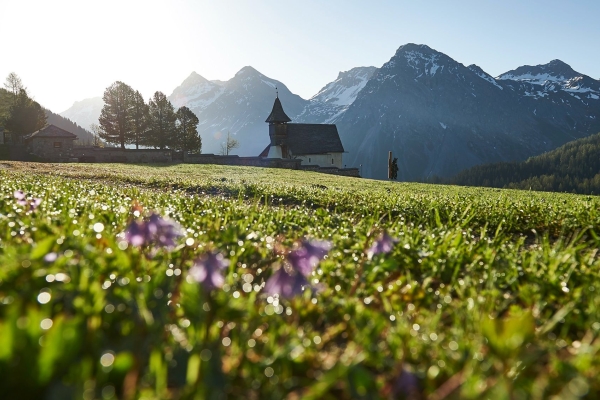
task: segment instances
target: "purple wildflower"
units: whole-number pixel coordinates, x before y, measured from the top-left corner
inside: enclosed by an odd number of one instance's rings
[[[418,399],[420,391],[419,390],[419,385],[417,377],[413,374],[405,369],[402,369],[399,377],[395,379],[392,387],[392,391],[393,395],[400,398],[413,399]]]
[[[311,275],[314,269],[318,264],[327,254],[331,247],[331,242],[314,240],[310,241],[304,239],[299,245],[287,254],[286,259],[291,271],[287,271],[285,267],[282,267],[269,278],[265,285],[265,289],[266,293],[280,295],[281,297],[290,298],[302,293],[303,287],[309,285],[307,278]]]
[[[17,204],[23,207],[29,207],[29,211],[33,211],[41,204],[42,200],[39,198],[34,198],[28,199],[25,193],[21,190],[18,190],[14,192],[14,197],[16,200]]]
[[[141,246],[150,241],[149,235],[147,234],[146,223],[140,222],[134,220],[130,223],[125,232],[125,240],[129,243],[134,246]]]
[[[21,201],[26,199],[26,197],[25,193],[21,190],[18,190],[14,192],[14,196],[17,200]]]
[[[223,287],[224,279],[221,270],[228,267],[230,263],[229,260],[225,259],[222,254],[213,252],[202,255],[194,261],[193,265],[189,272],[189,276],[197,282],[201,283],[207,291]]]
[[[175,239],[183,235],[181,226],[176,221],[167,220],[154,213],[145,221],[138,221],[134,220],[130,223],[125,232],[125,240],[132,245],[140,247],[146,245],[155,244],[162,247],[175,247]]]
[[[303,240],[300,246],[293,250],[287,255],[287,259],[294,270],[299,272],[306,277],[310,276],[314,269],[318,264],[327,254],[331,248],[331,243],[326,241],[321,241],[313,240],[311,241]]]
[[[154,213],[149,218],[147,225],[147,229],[154,238],[158,245],[165,247],[174,247],[176,238],[183,236],[181,226],[173,220],[166,220]]]
[[[289,273],[282,267],[269,278],[264,287],[266,293],[273,295],[276,294],[285,298],[290,298],[302,293],[303,287],[309,284],[309,283],[304,275],[298,272]]]
[[[33,198],[30,203],[30,208],[32,211],[38,207],[41,203],[43,201],[39,198]]]
[[[379,254],[390,253],[394,245],[398,240],[391,237],[388,233],[384,231],[368,250],[367,253],[368,258],[372,259],[374,255]]]

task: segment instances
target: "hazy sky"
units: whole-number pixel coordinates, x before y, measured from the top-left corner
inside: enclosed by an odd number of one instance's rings
[[[475,63],[494,76],[524,64],[542,64],[558,57],[576,70],[600,80],[600,0],[584,0],[431,1],[277,0],[174,0],[164,1],[142,0],[0,0],[0,74],[1,82],[11,70],[20,75],[32,95],[44,106],[56,112],[64,111],[75,101],[102,95],[105,88],[116,80],[124,81],[148,98],[157,89],[169,95],[193,70],[208,79],[228,80],[243,66],[250,65],[269,77],[283,81],[292,92],[308,99],[327,83],[335,79],[339,71],[370,65],[379,67],[389,59],[400,45],[411,42],[426,44],[466,65]]]

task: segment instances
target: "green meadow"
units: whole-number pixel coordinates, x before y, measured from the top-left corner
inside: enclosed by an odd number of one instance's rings
[[[289,170],[197,165],[146,166],[111,164],[47,164],[4,162],[0,167],[0,397],[15,399],[407,399],[569,399],[600,398],[600,197],[526,191],[376,181]],[[298,296],[286,298],[265,294],[264,283],[286,263],[287,252],[303,239],[331,241],[331,249],[310,275],[310,285]],[[133,220],[141,221],[152,212],[180,224],[185,231],[172,248],[129,245],[123,236]],[[208,252],[218,252],[229,260],[222,287],[209,290],[189,275],[195,259]],[[397,240],[390,252],[367,256],[369,249],[384,231]],[[21,190],[28,196],[26,205],[18,202],[13,192]],[[38,207],[31,207],[33,199],[42,199]]]

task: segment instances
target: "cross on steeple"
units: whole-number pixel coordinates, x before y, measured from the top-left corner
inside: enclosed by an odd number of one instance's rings
[[[277,86],[275,87],[276,91],[276,96],[278,99],[278,90]]]

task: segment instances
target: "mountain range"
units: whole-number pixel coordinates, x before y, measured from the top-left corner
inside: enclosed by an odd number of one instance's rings
[[[294,94],[281,82],[267,77],[251,67],[244,67],[229,81],[210,81],[194,72],[168,97],[176,108],[185,105],[195,112],[200,121],[198,128],[203,140],[203,153],[217,153],[228,130],[240,142],[239,155],[257,155],[268,143],[268,130],[264,121],[272,108],[276,87],[286,113],[294,122],[336,123],[345,149],[344,164],[355,167],[362,165],[363,176],[384,179],[387,173],[387,154],[390,150],[398,160],[400,180],[425,180],[434,176],[449,177],[468,167],[491,162],[518,161],[556,148],[565,143],[600,131],[600,82],[576,71],[560,60],[534,66],[522,66],[494,78],[476,65],[466,66],[425,45],[408,44],[400,47],[382,67],[358,67],[339,74],[336,80],[326,85],[308,101]],[[84,126],[98,117],[102,106],[100,97],[76,103],[72,108],[60,114]]]

